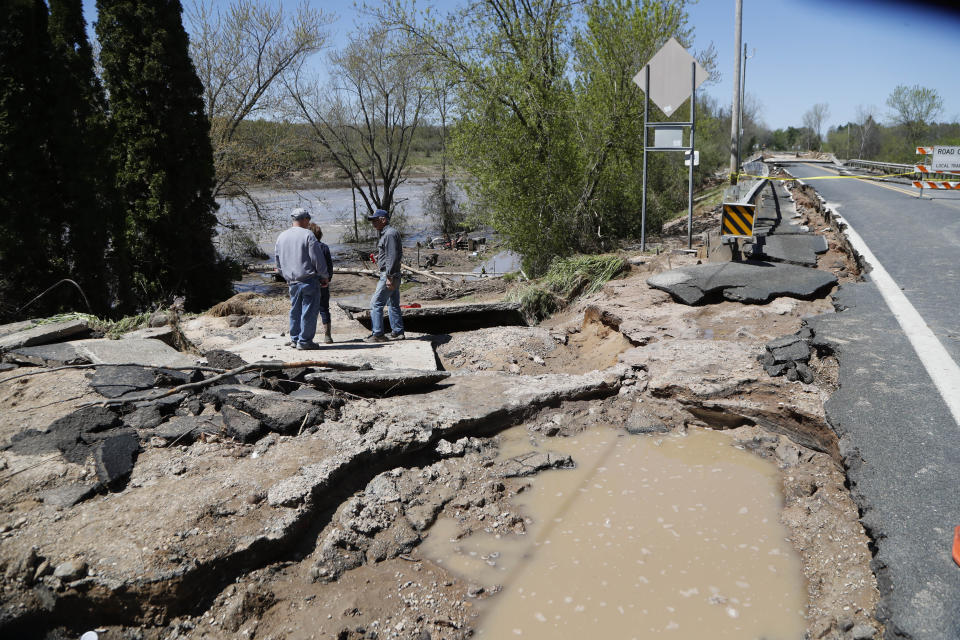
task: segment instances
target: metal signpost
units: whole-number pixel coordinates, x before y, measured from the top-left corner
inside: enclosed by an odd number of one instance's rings
[[[694,147],[695,127],[696,90],[709,76],[701,65],[672,37],[632,80],[644,91],[643,163],[641,227],[641,250],[645,251],[646,231],[647,151],[684,151],[687,157],[694,155],[695,162],[689,162],[688,191],[688,249],[692,248],[693,175],[696,158]],[[649,103],[650,99],[669,117],[688,97],[692,100],[690,122],[649,122]],[[689,146],[682,146],[682,136],[684,127],[690,127]],[[648,132],[650,128],[654,129],[654,146],[648,146]],[[683,80],[684,70],[690,68],[690,85]]]

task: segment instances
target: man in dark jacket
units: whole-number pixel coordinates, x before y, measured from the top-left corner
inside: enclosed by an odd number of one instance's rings
[[[388,337],[384,335],[383,318],[383,308],[388,305],[388,312],[391,329],[390,338],[403,340],[405,336],[400,306],[400,295],[402,248],[399,232],[389,224],[389,213],[382,209],[378,209],[367,218],[380,234],[376,262],[379,268],[379,282],[371,300],[371,316],[372,334],[365,339],[366,342],[386,342]]]

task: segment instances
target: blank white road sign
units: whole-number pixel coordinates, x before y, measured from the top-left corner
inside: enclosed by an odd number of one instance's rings
[[[651,59],[647,64],[650,68],[650,77],[649,98],[669,117],[691,94],[691,63],[696,63],[696,74],[695,83],[698,88],[708,78],[708,74],[689,52],[672,37]],[[632,79],[641,89],[645,89],[644,68]]]
[[[654,146],[660,148],[676,148],[683,147],[683,132],[682,128],[668,127],[654,127]]]
[[[944,171],[960,171],[960,146],[934,146],[929,167],[931,172]]]

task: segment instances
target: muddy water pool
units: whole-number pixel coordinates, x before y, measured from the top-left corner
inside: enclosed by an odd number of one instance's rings
[[[519,507],[530,521],[526,535],[502,537],[477,532],[454,542],[457,526],[452,520],[438,521],[422,548],[425,555],[477,584],[503,586],[501,592],[484,601],[484,613],[477,630],[480,638],[647,638],[653,635],[676,638],[796,639],[804,636],[805,589],[800,561],[778,519],[782,498],[774,465],[734,446],[728,435],[708,430],[691,430],[687,435],[631,436],[612,428],[593,428],[574,437],[546,439],[539,447],[573,456],[577,469],[544,472],[533,478],[531,489],[518,495]],[[534,448],[526,429],[516,428],[502,434],[502,457],[514,456]]]

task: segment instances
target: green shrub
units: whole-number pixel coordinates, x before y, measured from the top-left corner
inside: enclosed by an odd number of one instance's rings
[[[614,255],[590,255],[554,259],[544,277],[537,283],[519,290],[514,296],[521,304],[521,310],[531,321],[538,322],[563,308],[580,295],[593,293],[599,290],[604,284],[629,268],[628,263],[622,257]]]

